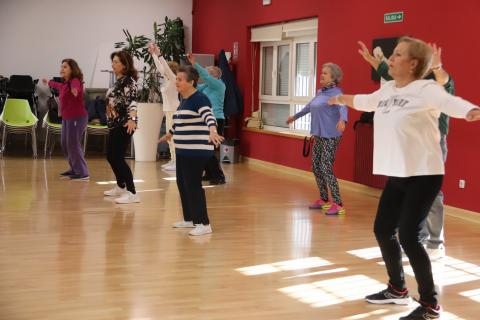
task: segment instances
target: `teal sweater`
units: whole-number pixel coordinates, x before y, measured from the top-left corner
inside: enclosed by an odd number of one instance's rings
[[[226,87],[223,81],[212,76],[208,73],[209,72],[197,63],[195,63],[194,68],[198,71],[200,76],[204,81],[204,83],[197,86],[197,89],[206,95],[211,102],[212,106],[213,113],[216,119],[225,119],[224,112],[224,99],[225,95]]]
[[[449,117],[443,113],[441,113],[439,119],[439,130],[442,135],[447,135],[449,127]],[[388,65],[383,60],[377,68],[377,74],[382,78],[388,81],[392,80],[392,77],[388,73]],[[445,83],[444,87],[447,92],[454,95],[454,84],[453,79],[449,76],[449,80]],[[432,74],[427,75],[426,79],[431,79],[436,80],[432,72]]]

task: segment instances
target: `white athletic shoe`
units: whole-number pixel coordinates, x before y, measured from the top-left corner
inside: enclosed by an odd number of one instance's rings
[[[128,190],[125,194],[115,200],[116,203],[119,204],[123,204],[138,203],[140,202],[140,198],[139,198],[138,194],[134,194],[129,191]]]
[[[194,228],[195,226],[192,221],[182,221],[184,220],[173,223],[172,226],[174,228]]]
[[[126,188],[121,188],[117,185],[115,185],[112,189],[105,191],[104,190],[104,195],[107,196],[120,196],[124,195],[127,192]]]
[[[161,168],[164,168],[169,166],[173,164],[173,163],[174,162],[170,161],[166,163],[162,165],[161,164]]]
[[[191,230],[189,233],[189,235],[194,236],[199,236],[212,233],[212,229],[210,225],[197,224],[196,226],[195,224],[195,229]]]
[[[436,248],[428,248],[427,246],[426,250],[431,260],[437,260],[441,259],[445,257],[445,248],[442,244],[440,247]]]
[[[168,171],[176,171],[176,165],[177,164],[173,163],[167,166],[163,167],[163,170]]]

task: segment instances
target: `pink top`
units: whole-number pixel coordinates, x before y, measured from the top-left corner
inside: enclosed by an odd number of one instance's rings
[[[58,90],[59,90],[60,110],[61,115],[63,119],[67,120],[71,119],[75,117],[83,116],[87,116],[88,114],[85,107],[83,97],[83,85],[78,78],[74,78],[64,83],[60,83],[49,80],[48,84],[49,86]],[[73,89],[77,89],[78,93],[76,98],[71,91]]]

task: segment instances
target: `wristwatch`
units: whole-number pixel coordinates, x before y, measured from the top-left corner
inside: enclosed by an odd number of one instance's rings
[[[134,117],[129,117],[129,120],[136,121],[137,119],[137,117],[133,116]]]

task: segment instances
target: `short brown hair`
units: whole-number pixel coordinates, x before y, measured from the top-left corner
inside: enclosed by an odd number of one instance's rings
[[[168,61],[167,63],[172,72],[175,74],[177,73],[179,66],[179,64],[175,61]]]
[[[138,71],[135,69],[133,60],[132,56],[126,51],[122,50],[111,53],[110,57],[112,61],[115,56],[116,56],[125,67],[124,75],[129,76],[136,80],[138,79]]]
[[[199,74],[197,70],[192,66],[188,65],[189,66],[180,66],[178,69],[177,74],[183,72],[181,73],[185,73],[187,77],[187,81],[192,81],[194,82],[192,86],[197,87],[198,80],[199,78]]]
[[[413,72],[413,74],[416,79],[420,79],[426,76],[431,64],[432,53],[432,48],[426,43],[422,40],[406,36],[399,38],[398,43],[404,42],[408,44],[408,53],[410,58],[418,61],[417,65]]]
[[[78,65],[78,64],[75,60],[68,58],[66,58],[62,60],[62,64],[65,63],[67,63],[70,68],[72,72],[70,78],[70,79],[77,78],[78,78],[80,82],[83,82],[83,74],[81,70]]]

